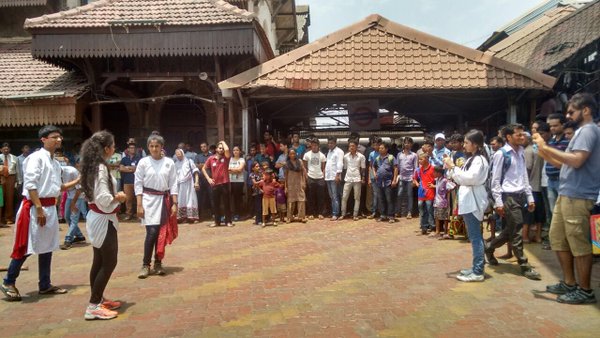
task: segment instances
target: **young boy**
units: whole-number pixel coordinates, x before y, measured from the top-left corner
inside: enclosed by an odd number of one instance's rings
[[[434,184],[436,192],[433,207],[434,205],[434,217],[436,225],[435,235],[433,237],[441,239],[449,239],[450,237],[447,233],[448,229],[449,209],[448,192],[453,188],[451,183],[444,177],[444,170],[442,166],[437,166],[434,168],[435,186]]]
[[[249,176],[250,187],[252,191],[252,196],[254,203],[255,225],[262,225],[262,192],[257,185],[262,179],[262,175],[263,173],[260,165],[258,162],[254,162],[251,169]]]
[[[262,227],[266,227],[266,218],[269,214],[269,210],[273,221],[273,226],[277,226],[277,221],[274,219],[277,215],[276,203],[275,198],[275,191],[279,186],[278,182],[273,179],[274,174],[272,169],[267,169],[263,175],[263,179],[256,184],[261,190],[263,194],[262,203]]]
[[[285,179],[280,177],[279,182],[279,186],[275,191],[275,197],[277,210],[279,215],[279,219],[282,223],[286,221],[285,216],[287,212],[287,207],[286,209],[287,201],[285,190]],[[287,223],[291,223],[291,219],[287,219]]]
[[[433,166],[429,163],[429,154],[425,152],[419,155],[419,168],[415,172],[413,179],[413,185],[418,188],[418,206],[419,210],[421,234],[424,235],[431,231],[434,227],[433,202],[435,197],[434,172]]]

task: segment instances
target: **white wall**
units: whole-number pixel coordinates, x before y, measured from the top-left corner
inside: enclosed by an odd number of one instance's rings
[[[277,49],[277,42],[276,27],[270,18],[272,17],[271,8],[270,4],[271,0],[259,0],[256,4],[252,1],[249,2],[249,11],[255,13],[257,20],[261,25],[267,36],[275,55],[279,55],[279,51]]]

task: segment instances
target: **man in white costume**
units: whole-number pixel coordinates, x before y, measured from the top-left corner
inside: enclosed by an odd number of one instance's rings
[[[61,177],[61,167],[54,157],[55,150],[61,147],[62,141],[62,130],[55,126],[49,125],[41,128],[38,134],[44,147],[27,157],[24,162],[23,200],[17,214],[17,222],[14,246],[7,274],[0,288],[9,301],[20,301],[21,297],[15,285],[23,264],[31,254],[38,254],[39,274],[39,294],[63,294],[68,291],[53,285],[50,281],[52,252],[59,248],[59,226],[56,205],[56,200],[62,191],[68,189],[78,183],[78,180],[62,184]]]

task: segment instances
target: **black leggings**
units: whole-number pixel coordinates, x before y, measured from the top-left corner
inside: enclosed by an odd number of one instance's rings
[[[231,223],[232,221],[230,203],[230,183],[226,183],[213,186],[212,189],[213,203],[215,219],[215,223],[218,227],[221,223],[221,216],[224,216],[225,220],[225,223]]]
[[[150,264],[153,251],[154,249],[155,255],[155,263],[160,261],[156,255],[156,247],[161,225],[146,225],[146,236],[144,244],[144,250],[143,265],[149,266]]]
[[[232,182],[231,185],[231,193],[233,201],[233,214],[237,216],[238,216],[242,215],[243,211],[243,193],[244,183],[242,182]]]
[[[98,304],[102,302],[104,292],[112,273],[117,265],[118,247],[118,239],[117,232],[110,220],[107,229],[106,236],[102,245],[100,248],[93,248],[93,261],[90,273],[90,281],[91,291],[90,304]]]

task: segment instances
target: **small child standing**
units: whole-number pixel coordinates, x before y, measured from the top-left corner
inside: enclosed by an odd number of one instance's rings
[[[434,168],[435,186],[436,192],[433,207],[434,205],[434,217],[436,225],[435,235],[432,236],[439,239],[447,239],[451,238],[448,234],[449,207],[448,192],[453,189],[453,184],[447,180],[444,174],[444,170],[442,166],[437,166]]]
[[[252,190],[252,195],[254,202],[254,210],[255,220],[254,225],[262,225],[262,190],[256,185],[262,180],[262,176],[261,165],[257,162],[252,163],[252,170],[249,175],[249,178]]]
[[[434,228],[433,202],[435,198],[434,171],[433,167],[429,161],[429,156],[426,152],[419,155],[419,167],[415,172],[413,179],[413,185],[418,188],[418,204],[420,219],[420,224],[421,234],[425,235]]]
[[[278,226],[275,218],[277,215],[276,203],[275,198],[275,191],[279,186],[278,182],[274,180],[273,176],[274,176],[272,169],[267,169],[263,174],[263,178],[257,185],[262,191],[263,195],[262,202],[262,227],[266,227],[266,218],[269,214],[269,210],[270,211],[274,226]]]
[[[285,216],[287,212],[287,200],[286,196],[284,178],[280,178],[279,182],[279,186],[275,191],[275,197],[277,210],[279,215],[279,219],[282,223],[286,221]],[[287,224],[291,222],[291,220],[287,220]]]

